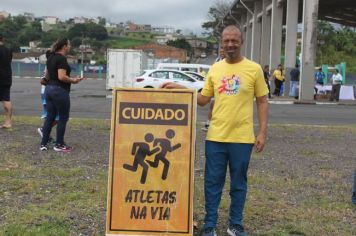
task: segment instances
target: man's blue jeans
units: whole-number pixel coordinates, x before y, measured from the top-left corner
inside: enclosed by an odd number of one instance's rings
[[[225,181],[227,167],[229,166],[231,182],[230,185],[230,195],[231,199],[229,223],[243,225],[243,211],[245,203],[247,191],[247,173],[251,154],[253,146],[253,144],[230,143],[225,143],[209,141],[206,141],[205,151],[206,155],[205,174],[205,179],[204,183],[205,191],[205,206],[206,214],[204,222],[204,228],[216,227],[218,215],[218,210]]]
[[[289,96],[294,97],[298,96],[297,95],[296,93],[297,87],[299,83],[299,81],[290,81],[290,87]]]

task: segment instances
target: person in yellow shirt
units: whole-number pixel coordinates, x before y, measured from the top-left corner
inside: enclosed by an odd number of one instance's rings
[[[227,167],[229,166],[231,180],[230,189],[231,202],[230,209],[229,225],[227,230],[228,234],[233,236],[237,235],[241,236],[246,235],[243,225],[243,210],[245,203],[247,191],[247,174],[251,153],[254,146],[257,153],[262,151],[265,144],[267,129],[268,105],[267,99],[268,89],[265,82],[261,66],[241,56],[240,52],[243,42],[241,30],[232,24],[223,30],[221,44],[225,53],[225,59],[214,64],[210,69],[207,75],[204,87],[197,100],[198,104],[203,106],[209,103],[212,97],[216,98],[211,121],[207,134],[205,148],[206,159],[204,184],[205,194],[205,208],[206,212],[202,236],[216,236],[216,226],[218,215],[218,210],[225,181]],[[255,138],[253,123],[253,105],[255,97],[259,122],[259,133]],[[164,83],[161,88],[184,88],[183,86],[173,83]]]
[[[284,76],[283,68],[281,64],[279,64],[277,69],[275,69],[273,73],[273,77],[275,84],[275,89],[273,95],[278,96],[282,95],[281,94],[281,88],[284,81],[285,81]]]
[[[199,68],[199,74],[205,78],[206,77],[206,73],[203,68]]]

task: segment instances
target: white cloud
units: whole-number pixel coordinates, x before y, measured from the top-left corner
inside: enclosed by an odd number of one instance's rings
[[[140,0],[105,0],[101,1],[93,0],[62,0],[58,2],[54,2],[49,0],[33,0],[29,1],[17,0],[1,0],[1,9],[9,12],[13,15],[22,14],[25,12],[29,12],[33,13],[37,16],[57,16],[62,19],[66,19],[77,16],[92,17],[102,16],[111,21],[117,23],[129,20],[142,24],[150,24],[156,26],[167,25],[172,26],[178,29],[188,29],[192,31],[202,31],[201,24],[208,19],[206,16],[210,6],[214,4],[214,0],[148,0],[144,1]]]

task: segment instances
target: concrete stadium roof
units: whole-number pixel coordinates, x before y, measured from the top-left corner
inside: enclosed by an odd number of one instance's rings
[[[354,0],[319,0],[319,19],[337,23],[342,25],[356,27],[356,1]]]
[[[343,25],[348,26],[356,27],[356,0],[319,0],[318,19],[336,23]],[[245,0],[241,1],[239,0],[235,0],[232,4],[229,13],[225,15],[224,19],[220,23],[215,30],[220,33],[223,27],[232,24],[239,24],[240,19],[242,14],[244,14],[249,10],[253,11],[254,7],[254,3],[262,0]],[[299,0],[299,22],[302,22],[302,10],[303,0]],[[278,0],[278,4],[286,4],[286,0]],[[283,10],[286,11],[286,8]]]

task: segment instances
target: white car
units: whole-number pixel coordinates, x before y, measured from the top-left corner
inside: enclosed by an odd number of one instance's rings
[[[205,81],[205,77],[201,75],[198,73],[190,71],[184,71],[184,73],[185,73],[196,79],[200,81]]]
[[[163,83],[172,82],[182,85],[190,89],[195,89],[199,92],[201,91],[204,85],[204,81],[199,81],[188,75],[183,72],[175,70],[159,69],[153,70],[146,70],[142,75],[135,78],[134,87],[137,88],[159,88]]]

